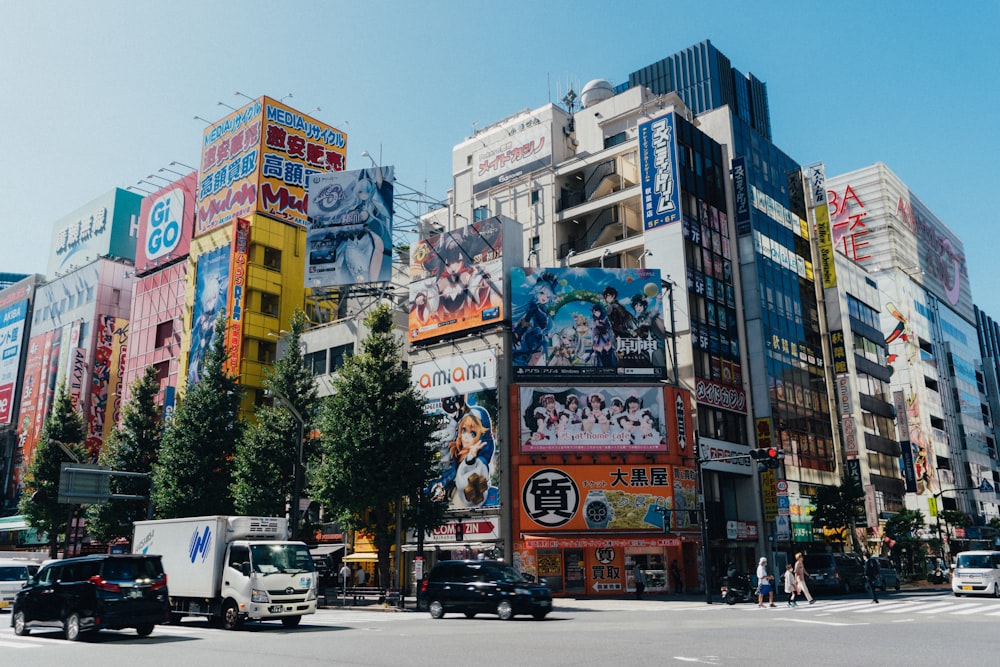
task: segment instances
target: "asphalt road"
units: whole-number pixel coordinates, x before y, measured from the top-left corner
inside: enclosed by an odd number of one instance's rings
[[[508,622],[484,615],[471,620],[455,613],[437,621],[420,612],[381,611],[377,607],[322,610],[291,631],[276,623],[250,624],[235,633],[212,628],[202,621],[190,618],[178,626],[158,626],[151,637],[138,638],[134,631],[104,631],[76,644],[65,641],[59,632],[34,630],[29,637],[15,637],[9,625],[10,613],[0,616],[0,657],[6,666],[170,665],[227,667],[231,665],[342,665],[346,666],[451,665],[495,665],[594,666],[688,664],[739,665],[897,665],[992,664],[996,659],[1000,599],[955,597],[943,590],[882,593],[879,606],[862,596],[820,599],[817,604],[759,609],[754,603],[730,606],[694,600],[557,600],[553,611],[545,621],[518,617]]]

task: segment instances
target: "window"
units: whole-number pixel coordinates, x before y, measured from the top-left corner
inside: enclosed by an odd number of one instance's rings
[[[267,268],[277,271],[281,271],[281,251],[277,249],[265,246],[263,250],[263,265]]]
[[[279,299],[278,295],[265,292],[261,292],[260,305],[260,312],[273,317],[277,317],[279,312]]]
[[[327,371],[327,350],[308,353],[303,357],[303,366],[314,375],[324,375]]]
[[[276,359],[276,350],[277,346],[276,342],[260,340],[258,343],[258,353],[257,360],[266,364],[273,364]]]
[[[489,216],[489,211],[488,206],[481,206],[473,209],[473,216],[474,222],[478,222],[487,219]]]
[[[112,289],[111,300],[111,306],[119,306],[121,299],[121,289]]]
[[[345,345],[336,346],[330,350],[330,371],[334,372],[338,369],[343,366],[346,358],[353,356],[354,348],[353,342]]]
[[[161,348],[170,345],[173,341],[173,319],[157,324],[155,334],[155,348]]]

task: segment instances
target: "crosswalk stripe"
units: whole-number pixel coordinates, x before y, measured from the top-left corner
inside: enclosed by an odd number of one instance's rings
[[[970,605],[966,604],[960,606],[965,607],[960,610],[948,612],[952,615],[966,615],[977,614],[982,612],[984,607],[989,605],[980,604]]]
[[[932,614],[944,612],[955,608],[957,604],[950,602],[946,602],[942,603],[933,603],[922,607],[915,613],[926,614]]]
[[[23,649],[40,648],[39,644],[34,644],[18,642],[0,640],[0,648]]]

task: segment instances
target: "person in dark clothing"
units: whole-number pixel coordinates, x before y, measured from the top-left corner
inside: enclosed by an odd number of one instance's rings
[[[670,565],[670,573],[673,585],[674,593],[683,593],[683,587],[681,573],[678,562],[675,558]]]
[[[880,566],[877,559],[871,557],[866,553],[864,557],[865,562],[864,571],[866,579],[872,595],[872,603],[879,603],[877,594],[878,582],[880,575]]]

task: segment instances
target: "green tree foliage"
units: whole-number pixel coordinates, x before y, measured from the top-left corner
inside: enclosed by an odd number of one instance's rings
[[[234,459],[234,480],[232,491],[237,513],[252,515],[282,516],[293,492],[294,480],[294,465],[299,434],[299,423],[290,410],[277,399],[272,406],[259,406],[256,411],[256,423],[249,425],[237,446]],[[301,336],[307,324],[303,313],[297,309],[290,323],[290,330],[284,340],[285,352],[265,378],[264,387],[273,394],[288,401],[304,420],[303,433],[309,434],[318,402],[316,383],[312,372],[303,365]]]
[[[900,561],[902,573],[907,574],[922,574],[924,557],[928,546],[918,534],[926,525],[923,513],[919,510],[903,510],[889,518],[883,528],[885,535],[896,541],[895,551],[901,554]]]
[[[841,535],[841,540],[845,542],[856,517],[864,510],[864,490],[855,480],[847,479],[838,487],[825,486],[819,487],[814,502],[815,508],[812,514],[812,522],[814,526],[821,526],[828,529],[837,531]],[[856,541],[855,536],[851,534],[852,542]],[[854,545],[855,550],[859,549]]]
[[[58,503],[58,489],[61,463],[66,462],[86,462],[88,456],[84,447],[85,429],[82,417],[74,408],[64,385],[59,385],[51,412],[44,423],[40,438],[26,471],[24,492],[20,500],[19,509],[30,526],[47,534],[49,541],[49,558],[56,558],[59,532],[66,532],[69,506]]]
[[[394,540],[396,521],[402,519],[401,498],[412,496],[417,490],[425,487],[431,477],[434,454],[428,444],[434,429],[433,421],[425,412],[425,399],[411,384],[409,373],[402,363],[400,345],[392,335],[392,313],[384,303],[371,312],[365,322],[371,333],[362,341],[362,354],[347,359],[334,382],[334,393],[321,408],[318,423],[320,431],[318,458],[310,469],[311,495],[338,515],[352,528],[363,529],[372,535],[379,554],[379,573],[382,582],[389,582],[389,548]]]
[[[966,513],[956,510],[945,509],[940,512],[941,518],[947,525],[954,527],[967,528],[972,526],[973,524],[971,517]]]
[[[158,461],[153,467],[155,485],[153,494],[155,514],[158,518],[168,518],[232,513],[233,505],[230,493],[232,481],[232,458],[243,428],[239,418],[240,393],[236,380],[228,375],[224,368],[226,358],[225,343],[226,320],[221,314],[216,321],[212,343],[201,364],[201,379],[188,387],[185,395],[164,432]]]
[[[159,383],[155,369],[151,366],[147,366],[142,376],[133,383],[130,393],[130,400],[123,406],[121,424],[113,430],[99,457],[99,463],[117,471],[141,473],[150,473],[159,451],[162,436],[161,409],[156,403]],[[117,538],[131,539],[133,521],[146,519],[148,502],[133,500],[112,500],[106,503],[89,506],[87,513],[87,530],[99,541],[109,542]],[[110,480],[110,490],[112,494],[147,496],[150,486],[150,479],[142,478],[112,476]]]

